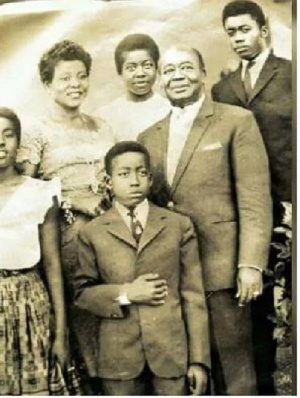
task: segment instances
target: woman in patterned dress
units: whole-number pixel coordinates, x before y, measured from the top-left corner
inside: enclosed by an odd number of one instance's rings
[[[104,169],[104,156],[107,151],[115,142],[110,128],[104,120],[94,118],[80,111],[80,107],[88,92],[90,71],[92,62],[90,54],[77,44],[69,40],[65,40],[56,44],[42,55],[39,65],[40,78],[50,96],[52,104],[46,115],[35,121],[26,129],[26,134],[22,140],[19,161],[22,162],[25,174],[47,180],[57,177],[61,179],[64,216],[61,223],[62,241],[62,262],[68,295],[69,326],[78,343],[80,354],[83,358],[90,378],[96,377],[97,319],[91,315],[72,306],[72,280],[77,264],[77,238],[79,229],[86,223],[101,212],[101,204],[108,199]]]
[[[0,108],[0,271],[0,395],[54,395],[59,394],[68,395],[62,378],[58,380],[57,391],[52,391],[49,385],[54,365],[64,367],[67,359],[65,314],[64,307],[63,288],[59,250],[59,235],[57,198],[60,188],[56,181],[46,182],[23,176],[18,173],[15,167],[17,149],[20,143],[21,127],[17,115],[7,108]],[[51,312],[54,311],[54,331],[50,326]],[[38,267],[41,257],[43,261],[42,270]],[[41,277],[41,270],[43,272],[46,285]]]

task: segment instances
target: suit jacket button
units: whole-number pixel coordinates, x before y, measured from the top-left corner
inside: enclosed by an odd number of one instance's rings
[[[167,204],[167,208],[171,210],[175,209],[174,208],[174,202],[173,201],[169,201]]]
[[[112,315],[111,313],[111,318],[118,318],[119,317],[118,314],[113,313]]]

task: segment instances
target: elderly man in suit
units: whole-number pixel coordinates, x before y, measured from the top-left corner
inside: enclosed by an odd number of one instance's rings
[[[291,206],[292,192],[292,66],[290,61],[275,56],[269,45],[269,31],[265,15],[259,5],[249,0],[234,0],[226,5],[223,10],[222,21],[231,45],[241,62],[237,70],[229,74],[213,86],[212,91],[213,100],[239,106],[252,111],[258,124],[265,144],[269,159],[271,175],[271,185],[273,205],[274,228],[281,224],[282,219],[283,207],[280,203],[285,202],[284,206]],[[272,376],[275,366],[275,354],[276,344],[273,338],[274,325],[268,316],[274,312],[273,295],[272,286],[267,284],[263,294],[252,306],[252,313],[254,328],[255,361],[260,395],[274,395],[275,391]],[[269,265],[272,270],[276,258],[272,252]]]
[[[171,48],[164,55],[160,64],[161,79],[167,96],[173,105],[171,114],[142,133],[137,139],[149,149],[152,160],[154,178],[151,193],[152,200],[161,206],[167,206],[176,212],[189,215],[194,223],[197,232],[200,256],[203,266],[205,287],[210,320],[213,389],[216,394],[227,395],[256,395],[256,383],[253,362],[253,348],[251,342],[251,323],[248,302],[258,297],[262,290],[262,272],[267,265],[272,220],[268,162],[263,142],[254,118],[250,112],[237,107],[212,102],[205,94],[204,83],[206,72],[201,54],[196,49],[182,48]]]

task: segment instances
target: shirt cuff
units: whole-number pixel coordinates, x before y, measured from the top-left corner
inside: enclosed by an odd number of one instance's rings
[[[118,302],[120,306],[126,306],[131,304],[131,302],[128,298],[126,293],[123,293],[119,295],[116,299]]]
[[[239,264],[238,267],[238,269],[243,268],[250,268],[255,269],[261,272],[262,273],[263,271],[264,270],[260,267],[256,265],[250,264]]]

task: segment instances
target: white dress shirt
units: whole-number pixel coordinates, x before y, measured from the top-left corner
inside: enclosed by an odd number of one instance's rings
[[[177,107],[172,107],[172,110],[170,120],[170,125],[168,142],[167,159],[167,178],[170,185],[172,184],[177,166],[184,146],[189,133],[190,133],[193,123],[203,103],[205,96],[203,94],[198,101],[194,103],[183,108]]]
[[[136,218],[141,224],[143,228],[144,229],[145,229],[147,221],[149,210],[149,203],[147,199],[144,199],[143,201],[136,206],[134,210],[134,214]],[[129,214],[129,209],[125,206],[116,200],[115,202],[115,206],[120,215],[131,232],[131,218]]]
[[[251,84],[252,89],[255,85],[257,81],[261,71],[270,53],[270,48],[268,48],[261,53],[253,60],[253,64],[249,69]],[[245,77],[245,73],[248,63],[252,61],[244,60],[242,60],[242,63],[241,78],[243,82]]]

